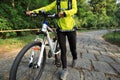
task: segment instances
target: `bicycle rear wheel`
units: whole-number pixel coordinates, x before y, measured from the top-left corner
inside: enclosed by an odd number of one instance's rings
[[[29,44],[24,47],[19,53],[16,57],[11,68],[9,80],[39,80],[41,76],[44,69],[44,68],[46,61],[46,51],[44,48],[43,54],[42,61],[40,65],[42,65],[38,68],[34,68],[34,66],[37,62],[38,60],[39,54],[41,47],[41,43],[39,42],[33,42]],[[28,63],[30,62],[30,58],[31,54],[35,54],[33,55],[32,56],[32,63]]]

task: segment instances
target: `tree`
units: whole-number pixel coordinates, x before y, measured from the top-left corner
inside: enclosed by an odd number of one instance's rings
[[[14,0],[12,0],[11,2],[12,4],[13,9],[15,6]]]
[[[85,0],[78,0],[78,4],[77,2],[78,7],[78,11],[77,15],[79,23],[79,27],[86,27],[88,25],[87,20],[87,14],[88,16],[87,12],[91,11],[90,10],[89,6]]]
[[[90,0],[89,3],[92,8],[92,12],[96,14],[102,14],[106,15],[106,0]]]
[[[120,28],[120,3],[117,4],[117,8],[116,15],[118,24],[118,28]]]
[[[116,15],[117,9],[117,7],[116,0],[106,0],[106,4],[107,2],[106,7],[106,12],[107,16],[111,17],[110,24],[109,22],[110,27],[114,27],[118,26],[118,19]]]
[[[96,15],[97,15],[97,24],[98,28],[105,27],[110,27],[117,26],[117,20],[116,22],[117,19],[115,15],[116,9],[117,9],[116,6],[116,1],[114,0],[90,0],[89,3],[92,8],[92,12]]]

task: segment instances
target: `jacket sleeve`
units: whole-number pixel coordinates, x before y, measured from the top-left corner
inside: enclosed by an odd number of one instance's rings
[[[33,12],[39,13],[39,11],[44,10],[46,12],[53,9],[56,5],[56,1],[55,1],[50,4],[44,7],[39,8],[32,11]]]
[[[76,12],[77,14],[77,4],[76,0],[72,0],[72,9],[68,10],[66,10],[64,11],[66,15],[67,16],[71,16],[75,14]]]

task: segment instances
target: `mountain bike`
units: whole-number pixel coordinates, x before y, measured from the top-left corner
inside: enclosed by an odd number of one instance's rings
[[[16,57],[13,63],[10,71],[10,75],[9,80],[40,80],[40,79],[42,75],[42,71],[43,73],[44,69],[46,62],[46,46],[49,46],[48,57],[49,58],[53,57],[54,55],[55,59],[55,64],[58,68],[59,67],[61,66],[60,57],[59,58],[61,51],[58,43],[56,31],[54,30],[48,25],[47,18],[55,18],[56,16],[56,14],[48,14],[44,12],[40,12],[39,14],[35,13],[31,14],[32,18],[33,17],[41,15],[43,17],[44,17],[43,23],[42,25],[42,29],[38,32],[36,33],[36,37],[34,41],[30,43],[29,43],[24,47],[23,47]],[[50,31],[53,35],[52,36],[53,38],[51,38]],[[54,37],[53,36],[54,34]],[[46,43],[47,42],[49,43]]]

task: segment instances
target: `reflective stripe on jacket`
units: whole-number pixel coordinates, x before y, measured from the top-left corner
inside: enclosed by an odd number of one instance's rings
[[[58,22],[58,26],[59,26],[61,30],[72,30],[75,24],[73,17],[74,14],[77,13],[77,5],[76,0],[72,0],[72,9],[68,10],[67,11],[68,5],[68,0],[61,0],[61,4],[60,2],[61,9],[64,9],[60,11],[63,12],[61,11],[65,12],[66,16],[67,17],[61,18],[59,18]],[[55,1],[50,4],[44,7],[33,10],[33,12],[35,12],[40,13],[38,12],[42,10],[46,11],[46,12],[55,8],[57,12],[57,8],[56,1]]]

